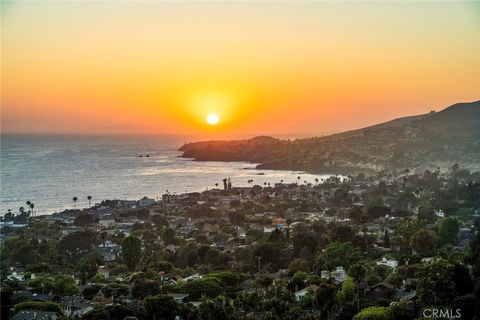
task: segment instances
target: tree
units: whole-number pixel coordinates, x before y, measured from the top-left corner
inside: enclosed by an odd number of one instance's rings
[[[359,310],[359,284],[363,281],[364,281],[367,275],[367,268],[365,262],[361,261],[356,263],[349,268],[348,274],[352,277],[356,287],[356,293],[357,309],[357,313]]]
[[[318,245],[317,238],[313,232],[295,232],[293,238],[294,256],[298,256],[300,252],[303,248],[307,248],[313,255],[313,253]]]
[[[469,270],[465,265],[455,264],[453,271],[453,279],[455,283],[455,287],[456,295],[460,296],[473,293],[474,291],[474,285],[472,277],[471,278]]]
[[[436,248],[438,242],[438,238],[435,232],[425,229],[420,229],[411,236],[410,242],[410,246],[419,256],[424,257],[432,254],[434,249]]]
[[[78,199],[77,197],[73,197],[72,199],[74,204],[74,209],[76,207],[76,203]]]
[[[180,248],[177,254],[178,262],[179,265],[186,267],[194,267],[198,260],[198,247],[193,244],[190,244]]]
[[[161,294],[153,296],[148,296],[144,301],[144,305],[146,313],[148,319],[152,319],[161,320],[161,319],[168,320],[175,320],[176,316],[181,315],[181,308],[180,304],[175,301],[172,297],[166,295]]]
[[[134,311],[125,306],[116,304],[118,305],[97,306],[92,310],[86,313],[82,318],[82,320],[94,320],[115,319],[124,319],[127,317],[136,315]]]
[[[435,305],[445,307],[451,305],[455,295],[455,287],[453,266],[443,259],[438,259],[423,264],[418,268],[417,273],[418,282],[417,287],[417,295],[419,296],[420,300],[424,306],[430,306]]]
[[[61,307],[58,303],[48,301],[44,302],[34,301],[29,301],[25,302],[22,302],[14,305],[13,314],[15,314],[22,310],[26,310],[47,311],[56,312],[58,315],[63,316],[63,313]]]
[[[55,277],[54,284],[54,292],[59,295],[73,295],[77,294],[81,291],[80,290],[73,277],[73,276],[66,274],[60,274]]]
[[[133,236],[128,236],[123,240],[122,247],[122,253],[124,262],[128,267],[130,271],[134,271],[141,259],[142,254],[141,251],[141,241],[137,238]]]
[[[54,285],[55,281],[53,277],[47,276],[38,276],[33,279],[31,279],[28,283],[28,287],[31,287],[34,292],[44,293],[48,293],[53,291],[54,289]]]
[[[131,295],[137,299],[142,299],[146,297],[146,296],[159,294],[161,289],[161,285],[158,281],[146,279],[142,279],[134,282],[134,284],[131,290]]]
[[[167,218],[165,216],[156,214],[158,215],[154,215],[151,217],[151,221],[156,225],[159,226],[164,227],[168,226],[169,223]]]
[[[103,294],[107,297],[110,297],[117,298],[121,296],[127,296],[129,292],[129,288],[127,284],[119,282],[111,282],[101,289]]]
[[[423,205],[419,207],[418,212],[418,219],[422,219],[426,220],[430,222],[434,222],[436,218],[435,213],[435,211],[433,207],[429,205]]]
[[[274,267],[278,267],[280,262],[281,252],[280,248],[277,244],[270,242],[260,242],[255,246],[253,250],[252,263],[253,265],[257,265],[259,258],[263,266],[269,263],[273,265]]]
[[[306,285],[308,274],[304,272],[298,271],[293,275],[288,284],[288,287],[290,290],[297,291],[304,288]]]
[[[252,229],[248,229],[246,233],[247,243],[250,244],[263,238],[263,230]]]
[[[124,319],[128,317],[136,316],[135,311],[131,309],[126,306],[118,304],[114,305],[110,305],[106,307],[107,312],[108,311],[109,315],[108,319]]]
[[[74,221],[74,225],[79,226],[89,226],[95,223],[96,221],[96,220],[93,215],[91,215],[87,213],[82,213],[76,217]]]
[[[392,311],[390,308],[386,307],[367,307],[353,317],[353,320],[390,320],[392,317]]]
[[[170,228],[166,228],[163,232],[162,238],[163,240],[165,245],[175,244],[175,231]]]
[[[89,254],[81,258],[77,266],[78,271],[82,273],[84,281],[85,282],[96,274],[98,269],[98,265],[101,265],[102,261],[102,257],[98,251],[91,251]]]
[[[92,246],[99,244],[99,240],[96,235],[96,233],[90,230],[86,230],[84,231],[80,231],[69,234],[63,237],[61,241],[59,242],[58,247],[59,252],[66,257],[73,263],[78,263],[79,259],[85,255],[86,253],[91,251]]]
[[[345,304],[350,303],[348,302],[354,301],[356,294],[356,290],[354,282],[352,277],[347,277],[343,283],[342,284],[341,290],[339,292],[338,296],[340,303]]]
[[[199,299],[203,295],[210,297],[214,297],[221,293],[222,289],[220,280],[216,278],[212,277],[208,278],[198,279],[186,282],[177,288],[188,294],[191,299]]]
[[[256,311],[261,303],[261,300],[259,295],[258,292],[254,291],[250,292],[245,292],[245,291],[238,294],[235,298],[234,305],[238,308],[242,310],[244,314],[244,319],[246,319],[247,315],[250,311],[253,312],[253,319],[256,319],[255,314]]]
[[[383,237],[384,245],[382,245],[386,248],[390,248],[391,245],[390,240],[390,236],[388,230],[389,229],[385,229],[384,238]]]
[[[235,310],[229,299],[223,296],[219,296],[213,299],[204,299],[197,309],[194,312],[193,318],[200,320],[215,320],[219,319],[232,320],[237,319],[236,315]]]
[[[356,262],[358,262],[361,258],[361,254],[359,250],[351,245],[351,243],[345,242],[333,242],[326,247],[325,250],[321,251],[317,258],[317,265],[328,270],[331,270],[338,266],[342,266],[347,269]]]
[[[396,233],[401,237],[402,250],[408,252],[410,248],[410,240],[412,235],[419,230],[425,228],[426,224],[426,220],[418,220],[410,218],[406,218],[398,225],[396,229]]]
[[[307,272],[309,271],[309,267],[307,261],[301,258],[294,258],[290,263],[288,268],[290,273],[295,273],[299,271]]]
[[[284,243],[286,240],[284,235],[280,229],[276,228],[275,228],[270,235],[268,241],[276,243],[280,245]]]
[[[98,293],[102,287],[99,285],[95,285],[91,286],[88,286],[83,289],[82,294],[83,297],[88,300],[92,300]]]
[[[88,311],[87,313],[83,315],[82,320],[97,320],[110,319],[110,315],[107,309],[103,306],[97,306],[92,310]]]
[[[454,243],[457,239],[460,226],[458,220],[452,217],[448,217],[446,218],[441,219],[438,225],[438,232],[441,244],[446,245],[444,244],[449,244]]]
[[[92,197],[91,195],[88,195],[87,198],[89,206],[89,209],[91,207],[91,203]]]
[[[336,304],[336,292],[337,292],[335,284],[326,283],[322,283],[319,287],[315,294],[315,300],[316,304],[320,307],[321,314],[323,319],[330,319],[332,309]]]

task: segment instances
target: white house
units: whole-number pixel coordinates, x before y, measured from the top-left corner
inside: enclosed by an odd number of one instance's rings
[[[338,267],[334,270],[330,272],[331,271],[326,270],[322,270],[321,273],[321,278],[324,279],[334,279],[336,284],[343,283],[345,280],[347,276],[346,272],[344,268],[340,266],[341,267]]]
[[[343,283],[345,280],[347,276],[345,269],[342,267],[337,267],[335,270],[330,273],[331,277],[334,279],[337,284],[339,283]]]
[[[305,288],[294,293],[295,297],[295,300],[298,301],[302,300],[307,294],[311,294],[317,291],[319,287],[318,286],[313,284]]]
[[[194,274],[183,279],[183,280],[187,282],[193,280],[197,280],[202,278],[202,276],[197,273]]]
[[[389,267],[393,269],[393,272],[395,272],[397,267],[398,267],[398,261],[394,259],[386,259],[384,256],[381,261],[376,262],[377,265],[383,265]]]

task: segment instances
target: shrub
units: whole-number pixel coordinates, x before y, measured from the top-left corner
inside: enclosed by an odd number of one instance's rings
[[[26,310],[48,311],[56,312],[60,315],[63,315],[62,309],[61,309],[60,305],[54,302],[50,302],[26,301],[28,302],[23,302],[19,303],[14,306],[14,314],[18,313],[19,311]]]
[[[361,311],[353,317],[353,320],[390,320],[392,317],[392,312],[390,308],[386,307],[367,307]]]

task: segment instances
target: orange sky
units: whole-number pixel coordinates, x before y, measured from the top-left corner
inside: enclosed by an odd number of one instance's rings
[[[155,2],[55,2],[22,2],[2,2],[2,59],[1,72],[2,132],[75,133],[181,133],[211,136],[244,134],[317,134],[361,127],[400,116],[423,113],[459,102],[480,99],[480,2]],[[211,112],[219,114],[220,122],[216,127],[207,125],[204,118]]]

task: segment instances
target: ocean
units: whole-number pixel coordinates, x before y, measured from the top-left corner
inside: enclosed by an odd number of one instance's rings
[[[255,164],[238,162],[200,162],[178,157],[182,154],[177,150],[183,143],[195,141],[183,136],[143,136],[137,135],[125,136],[89,135],[24,135],[2,134],[0,152],[0,196],[0,215],[5,214],[9,208],[16,214],[20,206],[25,206],[26,200],[35,203],[35,214],[50,214],[74,207],[79,208],[88,207],[87,195],[92,195],[92,205],[107,199],[123,199],[136,200],[145,196],[156,199],[168,191],[173,194],[214,189],[216,183],[221,187],[223,178],[231,178],[233,186],[248,186],[248,180],[253,179],[253,184],[286,182],[296,182],[299,175],[302,181],[314,183],[315,179],[327,178],[329,175],[314,175],[299,172],[255,169]],[[79,198],[74,205],[73,197]]]

